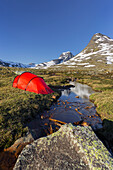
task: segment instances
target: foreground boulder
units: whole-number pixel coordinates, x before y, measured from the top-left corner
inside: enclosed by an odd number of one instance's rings
[[[29,170],[34,169],[32,170],[51,169],[77,169],[77,170],[81,169],[85,170],[92,169],[113,169],[113,161],[111,155],[100,140],[97,137],[90,127],[74,126],[71,124],[67,124],[63,126],[55,133],[46,137],[41,138],[35,141],[31,144],[26,146],[23,150],[19,156],[14,168],[14,170],[25,170],[25,169]]]

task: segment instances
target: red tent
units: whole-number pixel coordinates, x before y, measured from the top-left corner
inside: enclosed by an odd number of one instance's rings
[[[20,75],[16,76],[13,82],[13,87],[21,89],[27,91],[33,92],[39,94],[47,94],[55,92],[51,90],[44,81],[43,78],[39,77],[36,75],[29,72],[25,72]]]

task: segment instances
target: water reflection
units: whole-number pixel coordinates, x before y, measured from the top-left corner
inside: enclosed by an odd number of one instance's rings
[[[93,103],[89,101],[89,96],[94,92],[90,86],[75,82],[71,82],[70,84],[76,86],[69,89],[67,89],[63,91],[58,103],[56,105],[52,106],[49,112],[52,116],[52,118],[60,120],[65,122],[68,123],[70,122],[71,123],[83,120],[84,121],[91,125],[94,128],[98,128],[103,126],[101,124],[102,122],[100,118],[96,113],[96,109]],[[55,111],[54,109],[55,107]]]
[[[62,94],[60,99],[63,100],[75,101],[75,98],[76,98],[76,101],[76,102],[80,102],[80,103],[84,102],[86,103],[87,101],[87,105],[93,105],[93,103],[89,102],[89,97],[93,92],[94,94],[94,92],[90,86],[75,82],[70,82],[71,86],[72,85],[76,87],[71,87],[70,89],[66,89],[62,91]],[[78,96],[80,98],[77,98],[76,97]]]
[[[69,96],[71,92],[71,89],[67,89],[62,91],[62,95]]]
[[[73,88],[71,88],[71,92],[75,93],[75,94],[84,99],[89,99],[89,97],[93,92],[94,94],[94,92],[90,86],[83,84],[75,82],[71,82],[69,83],[76,86]]]
[[[49,121],[49,117],[53,118],[51,119],[55,119],[68,123],[72,123],[82,121],[86,122],[87,124],[91,126],[95,129],[103,127],[102,126],[102,122],[99,116],[97,115],[95,106],[94,105],[94,104],[89,101],[89,97],[94,91],[89,86],[74,82],[71,82],[72,85],[75,85],[75,87],[65,90],[62,91],[62,94],[57,103],[51,106],[50,110],[43,112],[42,115],[43,119],[42,120],[41,125],[43,128],[42,124],[46,124],[53,123]],[[40,129],[38,119],[37,120],[37,121],[32,121],[28,126],[28,127],[36,132],[37,135],[36,126],[35,128],[32,124],[36,124],[38,125],[37,128]],[[40,134],[38,131],[38,135]],[[30,126],[31,125],[31,128]]]

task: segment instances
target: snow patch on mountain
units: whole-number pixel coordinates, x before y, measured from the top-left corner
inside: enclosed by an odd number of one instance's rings
[[[61,64],[68,65],[75,65],[75,66],[77,65],[81,66],[79,65],[86,67],[93,67],[97,65],[97,62],[100,62],[106,64],[113,64],[113,39],[110,38],[106,36],[99,33],[96,33],[92,38],[88,44],[85,48],[84,50],[83,50],[78,54],[69,60],[67,61],[65,61]],[[89,65],[85,62],[88,61]]]
[[[95,42],[96,43],[103,42],[107,40],[109,43],[109,41],[113,42],[113,39],[110,38],[105,35],[99,34],[101,33],[97,33],[96,32],[95,37],[98,38]]]
[[[83,68],[92,67],[103,67],[107,65],[109,68],[109,65],[113,66],[113,39],[110,38],[105,35],[98,33],[96,33],[91,39],[87,46],[78,54],[75,57],[70,51],[64,52],[62,53],[58,59],[51,60],[51,61],[38,64],[32,63],[31,63],[28,65],[23,64],[19,63],[11,62],[7,62],[0,60],[0,66],[13,67],[24,67],[24,68],[28,67],[36,69],[46,69],[50,67],[53,68],[51,67],[61,68],[62,66],[71,67],[85,67]]]
[[[26,65],[21,63],[6,61],[4,61],[0,59],[0,67],[4,67],[2,66],[7,67],[21,67],[19,68],[23,67],[21,68],[26,68],[30,67],[30,65]]]
[[[95,67],[95,65],[86,65],[88,66],[83,66],[86,67]]]
[[[63,52],[58,59],[55,59],[48,62],[40,63],[42,64],[38,64],[33,68],[38,69],[46,69],[52,66],[60,64],[66,61],[67,61],[73,57],[74,57],[73,54],[69,51],[65,52]]]
[[[73,57],[75,56],[69,51],[66,52],[63,52],[58,59],[51,60],[51,61],[38,64],[32,63],[31,63],[28,65],[23,64],[19,63],[12,62],[8,62],[0,60],[0,66],[9,67],[19,67],[28,68],[28,67],[36,69],[47,69],[49,67],[60,64],[61,63],[67,61]]]

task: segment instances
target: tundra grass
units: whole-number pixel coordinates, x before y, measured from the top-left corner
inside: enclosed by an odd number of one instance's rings
[[[90,96],[90,100],[94,102],[94,103],[97,107],[96,108],[97,111],[100,115],[102,119],[106,119],[111,120],[113,121],[113,73],[109,73],[107,74],[90,75],[83,75],[85,76],[81,79],[78,79],[79,82],[87,84],[91,86],[96,92]]]
[[[67,79],[73,80],[76,78],[78,82],[80,82],[84,84],[87,84],[92,87],[95,91],[95,93],[90,96],[90,100],[92,100],[97,107],[96,108],[97,111],[100,115],[102,119],[106,119],[111,120],[113,121],[113,72],[111,69],[109,73],[109,68],[107,65],[106,68],[99,71],[99,69],[93,69],[89,68],[85,69],[81,69],[75,68],[76,69],[70,68],[71,69],[64,67],[66,68],[60,69],[55,69],[46,70],[45,73],[48,77],[45,77],[45,78],[49,83],[50,84],[55,84],[60,85],[67,82]]]
[[[45,82],[49,85],[56,86],[67,85],[69,79],[73,79],[77,78],[77,81],[90,85],[97,92],[91,95],[90,98],[95,104],[97,107],[97,111],[100,115],[102,119],[106,119],[111,120],[113,121],[113,72],[109,73],[103,72],[101,74],[95,70],[88,69],[84,70],[80,69],[79,70],[66,68],[58,69],[52,69],[44,70],[34,69],[12,68],[0,68],[0,149],[2,149],[10,146],[17,139],[22,136],[27,132],[27,127],[24,126],[26,122],[30,121],[33,118],[38,114],[42,112],[44,109],[48,109],[54,100],[52,97],[54,95],[58,96],[61,95],[57,92],[53,93],[55,94],[43,95],[38,95],[34,93],[26,92],[22,90],[13,88],[12,85],[13,80],[16,75],[15,72],[18,71],[29,71],[39,76],[44,78]]]
[[[54,95],[56,98],[60,96],[60,94],[59,92],[55,92],[51,94],[46,95],[38,94],[33,93],[22,90],[15,88],[12,87],[13,80],[16,75],[14,74],[15,69],[5,68],[0,68],[0,149],[6,148],[10,146],[15,140],[22,136],[27,132],[27,128],[24,126],[26,122],[27,122],[34,118],[37,114],[41,113],[44,109],[49,109],[49,108],[55,99],[51,97]],[[49,80],[51,78],[47,78],[49,81],[46,83],[50,84],[48,83],[52,80]]]

